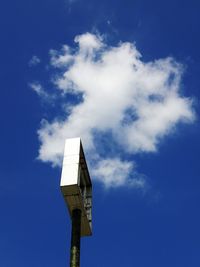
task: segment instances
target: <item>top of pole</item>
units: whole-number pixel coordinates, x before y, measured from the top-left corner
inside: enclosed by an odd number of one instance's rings
[[[92,205],[92,184],[89,173],[84,153],[82,145],[80,138],[69,138],[71,139],[66,139],[65,144],[63,163],[62,169],[61,180],[60,184],[62,193],[68,208],[70,214],[72,217],[72,211],[75,209],[80,209],[82,213],[81,222],[81,236],[92,235],[92,217],[91,213]]]

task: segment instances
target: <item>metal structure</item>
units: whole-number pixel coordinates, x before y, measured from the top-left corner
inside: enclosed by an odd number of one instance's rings
[[[62,169],[61,180],[60,184],[62,193],[70,214],[72,222],[71,242],[70,263],[70,267],[80,267],[80,238],[83,236],[88,236],[92,235],[92,185],[86,161],[82,145],[80,138],[72,138],[70,139],[66,139],[65,144],[64,156]]]

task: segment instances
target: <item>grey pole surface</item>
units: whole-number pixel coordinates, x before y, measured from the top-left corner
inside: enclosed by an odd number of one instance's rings
[[[80,241],[81,235],[80,237],[81,231],[81,210],[79,209],[74,209],[72,212],[72,225],[71,238],[71,242],[70,259],[70,267],[79,267],[80,265]]]

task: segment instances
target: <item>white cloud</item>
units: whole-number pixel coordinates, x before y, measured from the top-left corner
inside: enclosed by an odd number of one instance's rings
[[[32,82],[34,83],[30,83],[29,85],[32,90],[40,97],[44,100],[48,101],[52,99],[53,96],[48,94],[44,89],[41,84],[37,82]]]
[[[67,66],[71,61],[72,59],[73,61],[73,57],[70,53],[70,47],[66,45],[63,45],[62,50],[61,49],[62,53],[61,55],[58,51],[51,49],[50,51],[51,61],[51,65],[55,67],[59,67],[58,68],[63,66]]]
[[[129,153],[153,152],[157,150],[160,142],[163,138],[172,133],[180,122],[189,123],[193,122],[195,116],[192,107],[192,100],[181,95],[181,88],[182,66],[172,58],[161,59],[145,63],[135,45],[130,43],[120,43],[115,47],[107,46],[100,36],[88,33],[75,37],[77,49],[65,46],[59,51],[51,50],[51,65],[60,70],[60,74],[53,82],[63,95],[73,94],[83,100],[71,107],[70,114],[66,111],[65,119],[61,120],[56,119],[52,122],[43,121],[42,125],[38,132],[40,142],[39,159],[45,162],[50,162],[54,165],[60,165],[62,157],[64,140],[69,137],[81,137],[85,148],[94,169],[93,173],[97,180],[101,180],[106,186],[130,185],[132,180],[132,185],[140,187],[145,186],[144,182],[138,180],[130,179],[130,174],[134,167],[133,163],[122,160],[124,154]],[[110,142],[115,142],[120,151],[116,149],[116,155],[112,159],[108,149],[102,155],[96,149],[100,142],[96,136],[105,136],[109,133]],[[98,162],[91,158],[91,154],[97,158]]]
[[[43,96],[42,95],[44,91],[41,85],[42,84],[36,83],[30,83],[29,85],[33,91],[39,95],[39,96]]]
[[[34,54],[29,62],[29,65],[30,67],[38,65],[41,61],[42,60],[38,59],[40,58],[35,55]]]
[[[78,43],[81,53],[86,54],[89,52],[91,52],[92,53],[96,48],[96,50],[100,49],[103,45],[101,36],[98,36],[88,33],[80,35],[79,35],[75,37],[74,41],[76,42],[74,43]],[[90,53],[88,54],[91,55]]]
[[[123,161],[118,158],[108,158],[106,159],[100,159],[96,166],[93,168],[91,173],[95,178],[101,182],[103,181],[106,187],[108,188],[112,187],[116,187],[126,185],[139,189],[143,189],[146,185],[146,182],[142,176],[136,177],[130,174],[134,172],[134,166],[133,162],[127,161]]]

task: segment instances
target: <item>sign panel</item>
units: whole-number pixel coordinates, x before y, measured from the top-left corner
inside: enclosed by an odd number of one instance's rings
[[[81,236],[87,236],[92,234],[92,185],[87,165],[82,145],[80,138],[72,138],[70,139],[66,139],[65,146],[63,162],[60,187],[61,185],[61,190],[68,208],[70,215],[71,215],[73,209],[79,209],[82,211],[81,224]]]

